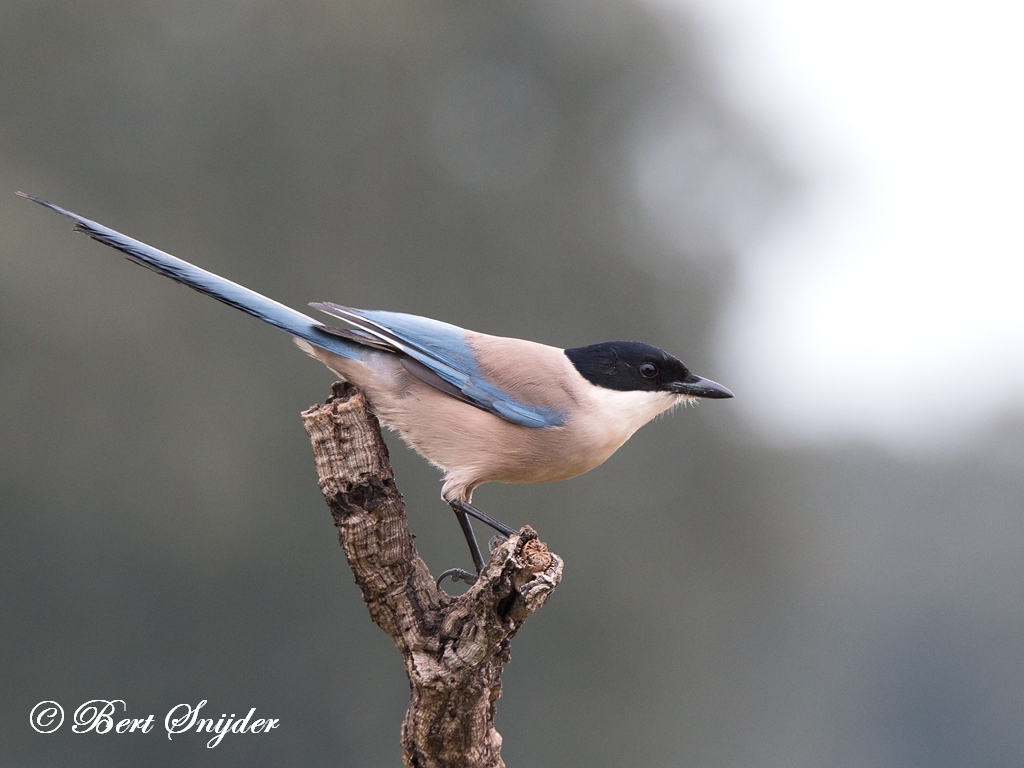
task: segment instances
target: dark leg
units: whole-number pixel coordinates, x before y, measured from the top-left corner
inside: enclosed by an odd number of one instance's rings
[[[473,560],[476,571],[476,575],[471,574],[463,569],[459,568],[454,568],[444,571],[437,579],[438,587],[445,578],[450,576],[455,583],[461,580],[471,585],[475,583],[484,566],[483,559],[470,522],[466,512],[458,507],[455,503],[451,503],[452,508],[455,513],[463,532]]]
[[[455,502],[449,502],[458,515],[460,509],[465,514],[472,516],[488,525],[502,534],[507,537],[519,532],[504,524],[468,503],[457,501]]]
[[[474,583],[485,565],[468,516],[472,516],[480,520],[506,536],[511,536],[517,532],[478,509],[467,503],[459,501],[449,502],[458,519],[469,547],[476,571],[476,576],[460,568],[449,569],[441,574],[437,580],[438,586],[444,578],[451,576],[454,581],[464,580],[468,585]]]
[[[482,571],[484,564],[482,556],[474,533],[469,519],[465,511],[458,508],[452,505],[467,542],[475,568],[478,574]]]

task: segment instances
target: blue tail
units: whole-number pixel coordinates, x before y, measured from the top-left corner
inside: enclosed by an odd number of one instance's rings
[[[308,316],[235,283],[147,245],[97,223],[38,198],[19,192],[20,196],[27,198],[75,221],[75,229],[106,245],[121,251],[132,261],[153,270],[197,291],[258,318],[292,335],[324,349],[350,359],[362,359],[365,348],[357,343],[330,333],[319,323]]]

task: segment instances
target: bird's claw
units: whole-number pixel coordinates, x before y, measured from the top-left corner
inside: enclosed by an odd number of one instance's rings
[[[488,546],[489,552],[493,552],[495,548],[499,546],[508,540],[506,536],[500,534],[496,534],[489,539]]]
[[[471,586],[478,580],[478,575],[474,575],[463,569],[459,568],[453,568],[445,571],[437,578],[436,585],[440,588],[441,582],[447,577],[451,577],[453,583],[457,583],[463,581]]]

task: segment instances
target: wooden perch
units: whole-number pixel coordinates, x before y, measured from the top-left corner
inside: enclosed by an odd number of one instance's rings
[[[510,660],[509,643],[527,617],[543,605],[561,579],[563,561],[548,550],[529,526],[495,548],[480,578],[463,596],[451,596],[439,589],[424,562],[417,554],[377,419],[369,410],[361,390],[339,381],[330,400],[301,414],[312,443],[321,488],[339,531],[339,538],[371,616],[402,651],[413,694],[401,731],[404,763],[411,768],[495,768],[504,765],[500,755],[501,736],[493,727],[503,662]]]

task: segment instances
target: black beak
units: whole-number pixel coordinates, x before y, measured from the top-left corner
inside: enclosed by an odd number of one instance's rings
[[[709,379],[704,378],[689,372],[686,377],[680,382],[675,383],[672,388],[673,392],[699,397],[717,399],[726,399],[734,397],[733,393],[722,385]]]

